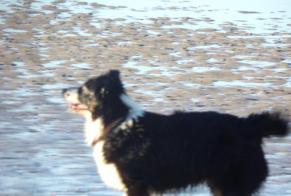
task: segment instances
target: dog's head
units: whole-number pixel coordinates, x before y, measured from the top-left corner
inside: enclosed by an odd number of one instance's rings
[[[66,101],[68,102],[70,110],[83,115],[87,118],[87,115],[93,115],[93,118],[97,118],[103,111],[105,107],[109,105],[117,99],[124,93],[124,89],[120,79],[120,72],[116,70],[112,70],[107,73],[90,79],[81,86],[76,88],[69,88],[63,90],[63,94]]]

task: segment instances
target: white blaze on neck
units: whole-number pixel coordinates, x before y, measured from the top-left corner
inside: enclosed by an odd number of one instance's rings
[[[93,154],[98,170],[100,176],[104,183],[108,186],[122,191],[126,191],[126,187],[124,184],[117,167],[114,163],[108,163],[104,155],[104,142],[103,140],[96,143],[93,148]],[[99,139],[102,134],[104,130],[104,126],[102,118],[99,118],[93,121],[91,115],[87,114],[83,116],[86,118],[85,129],[85,140],[88,145],[92,146],[95,141]],[[143,116],[144,112],[138,105],[125,94],[122,94],[120,97],[122,101],[129,109],[129,113],[126,120],[122,124],[122,126],[125,122],[125,125],[130,127],[133,126],[133,119],[137,119],[139,117]]]
[[[104,141],[100,141],[94,146],[93,151],[93,155],[97,166],[98,172],[102,180],[106,185],[110,187],[121,191],[125,191],[126,189],[126,187],[123,182],[119,172],[115,164],[113,163],[108,163],[105,158],[104,155],[103,146],[104,148]]]
[[[123,93],[120,97],[123,102],[129,109],[129,114],[127,118],[128,119],[135,119],[144,115],[144,112],[140,106],[131,99],[128,95],[124,94]]]
[[[84,128],[85,142],[90,146],[92,146],[94,142],[98,140],[102,134],[104,129],[104,127],[103,120],[100,118],[95,119],[97,120],[92,120],[92,117],[88,115],[88,117],[86,117],[85,127]]]
[[[106,185],[110,187],[121,191],[125,191],[126,187],[123,183],[122,179],[118,170],[115,164],[113,163],[109,163],[107,162],[105,157],[104,156],[104,141],[98,141],[93,147],[93,155],[97,168],[99,174],[102,180]],[[97,118],[96,120],[92,120],[92,116],[91,113],[87,113],[84,115],[86,120],[85,125],[85,140],[88,145],[91,146],[102,136],[104,130],[104,126],[102,118]]]

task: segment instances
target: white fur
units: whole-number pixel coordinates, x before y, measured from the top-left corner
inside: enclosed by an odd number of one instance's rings
[[[144,111],[131,99],[130,99],[128,95],[124,94],[123,93],[120,97],[123,102],[123,103],[127,105],[129,109],[129,114],[127,118],[128,119],[135,119],[144,115]]]
[[[120,124],[115,130],[115,131],[119,130],[119,128],[122,130],[129,130],[134,124],[133,118],[134,119],[138,119],[136,118],[143,116],[144,112],[132,99],[130,99],[128,95],[124,94],[123,93],[120,97],[120,98],[123,102],[129,109],[129,113],[125,121]]]
[[[69,91],[64,94],[64,97],[68,103],[79,103],[77,89],[70,89]]]
[[[130,130],[130,127],[131,129],[133,125],[134,127],[134,123],[132,119],[128,119],[130,120],[125,121],[122,123],[121,124],[119,127],[114,130],[120,130],[118,128],[120,128],[122,130]]]
[[[111,163],[107,163],[107,162],[104,157],[103,147],[104,145],[104,141],[100,141],[94,146],[93,150],[93,154],[97,167],[99,174],[101,178],[106,185],[110,187],[121,191],[125,191],[126,187],[123,183],[122,179],[117,168],[116,168],[115,164]]]
[[[104,128],[104,126],[101,118],[99,118],[93,121],[90,114],[86,118],[85,126],[84,128],[85,142],[90,146],[92,146],[95,141],[99,139],[99,138],[102,134],[102,132]]]
[[[106,185],[110,187],[118,190],[123,191],[125,190],[125,186],[123,183],[118,170],[115,165],[116,164],[111,163],[107,163],[107,162],[104,156],[103,145],[104,147],[104,141],[99,141],[93,148],[93,155],[97,168],[99,174],[102,180]],[[98,140],[102,133],[104,128],[104,126],[101,118],[99,118],[93,121],[91,117],[91,115],[87,114],[89,115],[85,116],[86,120],[85,127],[85,140],[88,145],[92,146],[94,142],[94,141]]]

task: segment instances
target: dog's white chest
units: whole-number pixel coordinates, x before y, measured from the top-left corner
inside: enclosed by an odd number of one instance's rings
[[[85,137],[85,142],[90,146],[96,141],[99,139],[102,133],[102,131],[104,127],[101,119],[100,118],[93,121],[89,118],[87,119],[90,119],[86,121],[84,129],[86,130],[84,131]]]
[[[104,143],[105,142],[101,141],[94,146],[93,151],[93,155],[97,166],[98,172],[101,178],[106,185],[112,188],[119,190],[125,190],[125,187],[123,183],[120,175],[115,165],[111,163],[107,163],[105,159],[103,149]]]

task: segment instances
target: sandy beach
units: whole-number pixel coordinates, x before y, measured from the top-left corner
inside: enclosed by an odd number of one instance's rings
[[[0,5],[0,195],[123,195],[105,187],[98,177],[90,148],[86,146],[83,140],[83,120],[79,117],[69,113],[61,94],[62,88],[78,85],[85,81],[88,77],[100,74],[110,69],[119,69],[128,92],[144,109],[157,112],[169,113],[175,110],[196,111],[212,110],[244,116],[250,113],[268,110],[282,110],[291,118],[291,2],[284,0],[258,1],[251,6],[246,3],[235,5],[228,0],[223,0],[221,4],[210,1],[174,1],[152,0],[138,4],[131,0],[116,2],[86,0],[45,0],[2,0]],[[291,196],[291,135],[283,139],[274,138],[265,140],[264,148],[270,168],[270,175],[259,196]],[[210,195],[208,190],[202,186],[192,193],[188,192],[180,195]]]

